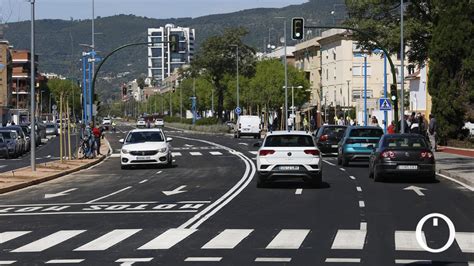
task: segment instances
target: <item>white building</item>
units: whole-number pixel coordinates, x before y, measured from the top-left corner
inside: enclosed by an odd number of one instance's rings
[[[155,42],[170,41],[177,37],[178,41],[178,47],[173,47],[173,45],[169,43],[158,43],[148,46],[148,74],[146,82],[149,86],[153,81],[162,82],[167,77],[176,69],[186,64],[189,64],[192,60],[194,53],[195,30],[190,28],[178,27],[172,24],[168,24],[164,27],[156,28],[148,28],[148,42]]]

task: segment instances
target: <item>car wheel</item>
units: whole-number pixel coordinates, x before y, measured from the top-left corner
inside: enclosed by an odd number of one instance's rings
[[[342,156],[341,162],[342,166],[348,166],[349,164],[349,160],[347,158],[343,157]]]
[[[381,174],[377,172],[375,166],[374,167],[373,174],[374,182],[382,182],[382,178]]]
[[[257,179],[257,188],[264,188],[266,186],[266,182],[264,177],[262,177],[258,172],[256,173]]]
[[[312,177],[311,180],[311,185],[314,187],[320,187],[322,182],[322,172],[320,171],[317,175]]]

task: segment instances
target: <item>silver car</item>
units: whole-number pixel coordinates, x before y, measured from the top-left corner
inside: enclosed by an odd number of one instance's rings
[[[58,129],[58,125],[54,123],[46,123],[46,135],[58,135],[59,133]]]
[[[18,134],[13,130],[1,129],[0,132],[5,142],[8,149],[9,155],[9,157],[16,157],[20,156],[22,151],[21,150],[22,148],[18,138]]]

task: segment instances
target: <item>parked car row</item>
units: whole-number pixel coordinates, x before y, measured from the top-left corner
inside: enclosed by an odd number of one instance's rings
[[[3,158],[16,158],[31,150],[31,141],[30,136],[31,132],[31,128],[30,124],[23,124],[19,125],[14,125],[0,128],[0,155]],[[45,125],[41,123],[37,123],[35,126],[35,147],[41,145],[41,139],[46,137],[46,129]]]

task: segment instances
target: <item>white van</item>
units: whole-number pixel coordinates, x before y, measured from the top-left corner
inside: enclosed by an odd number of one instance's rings
[[[235,138],[239,138],[242,136],[252,136],[255,138],[261,138],[261,121],[259,117],[258,116],[242,115],[240,116],[239,116],[236,124],[234,130],[234,136]]]

